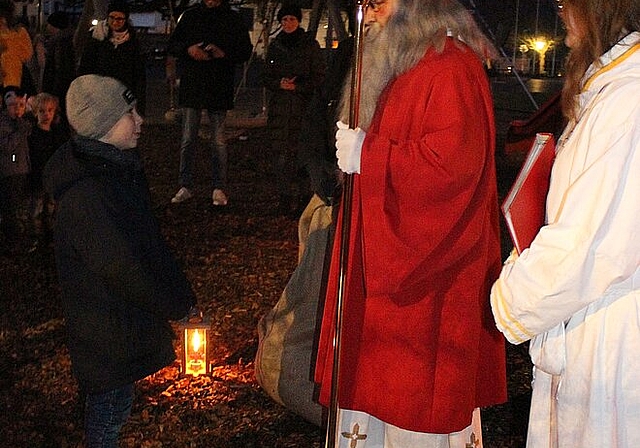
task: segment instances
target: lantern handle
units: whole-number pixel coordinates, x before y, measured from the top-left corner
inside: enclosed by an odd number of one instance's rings
[[[195,305],[189,309],[189,310],[186,316],[182,319],[181,318],[181,322],[203,322],[204,320],[204,315],[202,311]]]

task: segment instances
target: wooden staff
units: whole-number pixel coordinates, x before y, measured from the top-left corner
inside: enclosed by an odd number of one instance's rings
[[[330,405],[328,412],[327,430],[325,448],[335,448],[336,444],[338,411],[340,406],[338,400],[341,342],[343,311],[343,302],[345,291],[349,254],[353,182],[353,175],[345,174],[341,203],[342,210],[341,229],[338,282],[338,286],[335,311],[335,323],[333,341],[333,356]],[[354,129],[358,126],[359,117],[360,90],[362,74],[362,43],[364,36],[364,16],[369,0],[356,0],[356,7],[355,14],[357,31],[354,39],[353,60],[351,71],[351,78],[349,126]]]

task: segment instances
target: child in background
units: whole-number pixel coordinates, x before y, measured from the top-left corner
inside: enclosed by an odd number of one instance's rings
[[[36,119],[36,123],[29,137],[29,154],[31,165],[30,183],[31,195],[31,216],[34,234],[38,244],[46,245],[51,241],[52,221],[54,204],[52,199],[44,190],[42,183],[42,170],[53,153],[70,138],[70,131],[60,118],[59,101],[57,97],[48,93],[41,93],[32,98],[32,112]]]
[[[31,123],[24,117],[27,99],[25,94],[17,87],[7,87],[3,96],[3,106],[0,115],[0,217],[0,232],[4,234],[5,244],[3,251],[9,255],[17,254],[23,241],[23,231],[18,214],[25,205],[27,176],[30,170],[28,138],[31,131]]]

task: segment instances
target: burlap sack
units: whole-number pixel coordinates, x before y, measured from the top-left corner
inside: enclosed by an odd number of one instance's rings
[[[255,372],[258,383],[276,401],[307,420],[317,425],[321,425],[323,409],[315,400],[315,385],[312,380],[316,354],[315,345],[319,329],[318,310],[320,296],[324,293],[323,282],[325,255],[328,248],[329,230],[331,222],[331,207],[326,205],[315,195],[306,208],[299,222],[299,237],[300,245],[298,265],[276,305],[258,323],[259,344],[255,362]]]

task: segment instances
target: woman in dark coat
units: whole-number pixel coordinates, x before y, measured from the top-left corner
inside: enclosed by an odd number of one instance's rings
[[[264,84],[271,94],[269,102],[267,124],[272,149],[277,152],[277,158],[274,162],[274,177],[279,195],[279,205],[281,212],[288,213],[295,211],[309,198],[300,197],[307,188],[302,188],[302,174],[296,162],[297,146],[304,113],[314,92],[323,83],[325,72],[325,62],[318,43],[299,26],[302,16],[300,7],[284,5],[276,15],[283,29],[268,47],[264,77]]]
[[[129,22],[130,8],[125,0],[113,0],[108,7],[108,15],[106,20],[98,22],[90,31],[91,35],[82,53],[77,71],[78,75],[93,74],[112,77],[119,80],[133,91],[138,102],[137,109],[142,116],[145,112],[146,96],[146,76],[145,59],[141,53],[139,43],[134,29]]]

